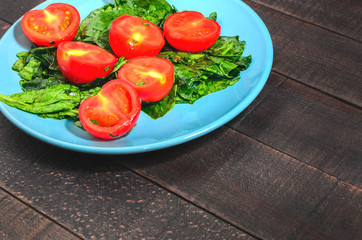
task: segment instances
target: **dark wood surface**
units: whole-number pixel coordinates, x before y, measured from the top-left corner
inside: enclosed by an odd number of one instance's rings
[[[274,47],[274,60],[272,72],[263,91],[245,111],[221,128],[196,140],[174,147],[158,151],[134,155],[104,156],[74,152],[51,146],[23,133],[0,114],[0,239],[251,239],[337,239],[354,240],[362,239],[362,26],[362,2],[358,0],[323,0],[319,1],[265,0],[244,0],[263,19],[271,34]],[[0,37],[19,18],[27,11],[43,1],[39,0],[2,0],[0,4]]]

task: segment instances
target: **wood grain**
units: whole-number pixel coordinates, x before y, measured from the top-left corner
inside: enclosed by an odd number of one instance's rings
[[[284,75],[308,85],[342,100],[361,107],[362,105],[362,46],[361,42],[356,41],[289,16],[255,3],[249,1],[245,1],[258,13],[265,23],[269,30],[272,37],[274,48],[274,53],[273,70]]]
[[[118,159],[112,160],[105,156],[79,153],[65,150],[48,145],[25,134],[7,121],[0,113],[0,183],[21,199],[45,213],[50,217],[77,234],[82,235],[87,239],[205,239],[235,239],[256,240],[256,238],[242,230],[218,218],[206,211],[134,173],[125,168]],[[139,156],[128,156],[136,162]],[[33,226],[29,224],[28,228],[30,232]]]
[[[33,240],[46,240],[50,239],[67,240],[83,239],[75,235],[42,215],[11,196],[0,188],[0,239],[4,239],[12,240],[10,239]]]
[[[3,1],[0,5],[0,19],[7,22],[12,24],[20,18],[29,10],[33,8],[43,2],[45,1],[43,0],[36,0],[26,1],[18,0],[14,0],[12,1]]]
[[[315,212],[308,217],[305,224],[301,227],[296,236],[295,239],[301,240],[306,239],[323,239],[327,240],[336,239],[361,239],[362,233],[362,190],[344,182],[339,182],[333,192],[326,197],[325,201],[323,201]]]
[[[124,162],[126,166],[180,195],[231,223],[263,239],[289,239],[327,193],[337,183],[336,179],[314,168],[300,162],[223,126],[222,128],[202,138],[174,148],[140,156],[139,160],[131,159]],[[112,157],[116,159],[123,159],[120,157]]]
[[[251,0],[251,1],[274,9],[284,13],[314,24],[319,26],[360,41],[362,41],[362,5],[360,0],[321,0],[317,1],[311,0],[298,1],[292,0]]]
[[[262,142],[299,160],[307,163],[330,174],[348,182],[358,187],[362,188],[362,164],[361,160],[362,152],[361,144],[362,140],[361,124],[362,120],[362,111],[307,87],[290,80],[286,80],[280,85],[278,92],[277,90],[261,103],[252,113],[245,117],[238,117],[228,124],[236,130]],[[274,73],[271,78],[277,77]]]

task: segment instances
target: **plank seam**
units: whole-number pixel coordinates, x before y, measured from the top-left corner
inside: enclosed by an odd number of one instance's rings
[[[362,110],[362,106],[360,106],[356,104],[344,99],[337,96],[333,95],[318,88],[312,86],[307,83],[304,82],[297,79],[291,77],[287,75],[282,73],[275,70],[271,70],[275,73],[285,77],[300,84],[316,91],[341,102],[357,109],[358,110]]]
[[[338,35],[346,38],[357,42],[362,43],[362,40],[357,39],[347,35],[345,35],[341,33],[325,27],[316,23],[311,22],[296,16],[294,16],[292,15],[277,9],[261,3],[253,1],[254,0],[246,0],[248,1],[242,0],[245,2],[251,2],[256,5],[262,6],[269,9],[287,16],[298,20],[309,24],[313,26],[317,27],[324,30]]]
[[[345,183],[358,189],[362,189],[354,184],[351,183],[346,180],[340,178],[330,173],[325,171],[326,170],[321,169],[309,164],[310,163],[301,160],[283,151],[272,146],[262,142],[259,140],[254,138],[247,134],[243,132],[239,132],[236,128],[235,130],[232,126],[224,126],[237,133],[253,140],[273,150],[278,152],[295,160],[307,166],[315,169],[329,176],[337,179],[339,183],[340,182]]]
[[[291,235],[290,239],[296,239],[297,236],[302,229],[307,223],[308,219],[309,219],[315,214],[322,204],[324,202],[325,202],[329,195],[335,190],[337,186],[341,181],[337,179],[337,180],[326,193],[319,201],[315,206],[309,213],[299,226],[296,228],[295,232]]]
[[[21,199],[11,192],[3,187],[5,185],[1,184],[0,186],[0,190],[4,191],[6,193],[13,198],[23,204],[29,208],[42,216],[48,220],[52,222],[61,228],[65,230],[74,236],[80,239],[85,240],[85,238],[80,236],[67,227],[49,216],[48,216],[44,213],[28,203]]]
[[[2,18],[0,18],[0,21],[2,21],[10,25],[13,25],[15,23],[12,23]],[[1,38],[0,37],[0,39],[1,39]]]
[[[244,232],[257,240],[263,240],[263,238],[257,236],[253,233],[252,233],[247,230],[243,229],[227,220],[224,218],[197,204],[184,196],[181,195],[176,192],[171,190],[166,186],[159,183],[154,179],[151,178],[147,176],[141,172],[136,170],[129,167],[125,164],[121,163],[124,167],[140,177],[145,179],[149,181],[164,190],[171,193],[190,204],[200,209],[213,216],[222,221],[239,230],[243,232]]]

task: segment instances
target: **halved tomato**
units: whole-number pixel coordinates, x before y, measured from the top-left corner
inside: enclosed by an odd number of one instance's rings
[[[165,42],[162,30],[157,26],[151,22],[135,16],[124,15],[119,17],[112,23],[109,35],[109,39],[110,45],[114,53],[119,57],[123,56],[128,59],[139,56],[156,56],[164,46]]]
[[[79,118],[84,128],[91,134],[96,137],[104,139],[113,139],[121,137],[130,131],[135,125],[139,117],[141,109],[141,102],[137,93],[130,83],[124,80],[116,79],[117,80],[112,80],[105,84],[97,95],[87,98],[80,104],[79,111]]]
[[[160,100],[166,96],[169,93],[173,86],[174,80],[174,66],[169,60],[157,57],[137,57],[130,60],[124,65],[121,68],[118,72],[118,78],[121,79],[126,80],[131,83],[138,93],[142,101],[149,102],[155,102]]]
[[[55,3],[49,5],[44,9],[28,11],[23,17],[21,21],[21,25],[24,33],[28,39],[38,46],[56,46],[63,41],[70,40],[74,38],[77,33],[78,27],[80,23],[80,17],[79,13],[76,8],[68,4],[62,3]]]
[[[169,44],[178,50],[188,52],[200,52],[205,50],[212,46],[217,40],[220,35],[221,29],[219,24],[215,21],[207,18],[199,12],[193,11],[185,11],[181,12],[175,13],[168,17],[163,26],[165,37]]]
[[[57,59],[59,67],[64,76],[70,81],[77,84],[84,84],[92,82],[95,78],[100,77],[105,77],[112,71],[114,66],[118,59],[112,54],[98,46],[82,42],[66,41],[59,44],[57,51]]]

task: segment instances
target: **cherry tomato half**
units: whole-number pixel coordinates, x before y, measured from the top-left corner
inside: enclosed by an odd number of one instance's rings
[[[159,27],[152,23],[139,17],[137,17],[126,15],[122,15],[124,16],[119,17],[112,23],[109,35],[109,39],[110,45],[114,53],[119,57],[123,56],[128,59],[139,56],[156,56],[164,46],[165,42],[162,30]]]
[[[80,104],[79,111],[79,118],[84,128],[91,134],[96,137],[104,139],[113,139],[121,137],[130,131],[135,125],[139,117],[141,109],[141,104],[139,96],[131,84],[124,80],[116,79],[117,80],[112,80],[105,84],[97,95],[87,98]]]
[[[28,39],[38,46],[57,46],[60,42],[73,39],[77,33],[78,27],[80,23],[80,17],[79,13],[76,8],[68,4],[62,3],[55,3],[47,6],[46,8],[38,10],[32,10],[26,13],[23,17],[21,21],[21,25],[24,33]]]
[[[98,46],[82,42],[66,41],[58,45],[57,54],[57,59],[59,67],[64,76],[70,81],[77,84],[84,84],[92,82],[95,78],[100,77],[105,77],[112,71],[114,66],[118,59],[112,54]]]
[[[130,60],[124,65],[121,68],[118,72],[118,78],[131,82],[133,86],[138,93],[142,101],[149,102],[155,102],[160,100],[166,96],[169,93],[173,86],[174,80],[174,66],[169,60],[157,57],[137,57]]]
[[[165,37],[169,44],[178,50],[188,52],[198,52],[203,51],[207,49],[213,45],[217,40],[220,35],[220,25],[215,21],[207,18],[199,12],[193,11],[185,11],[176,13],[167,18],[163,26]]]

